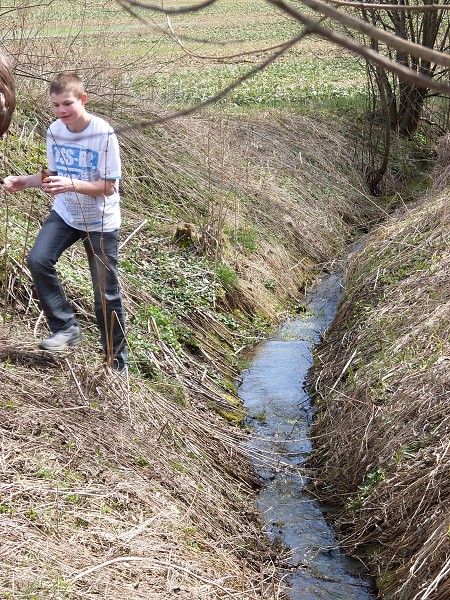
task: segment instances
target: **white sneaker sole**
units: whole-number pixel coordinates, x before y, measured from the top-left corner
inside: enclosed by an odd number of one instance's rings
[[[39,348],[46,351],[51,352],[62,352],[69,348],[70,347],[78,346],[82,344],[82,339],[78,339],[65,343],[64,345],[58,346],[46,346],[44,342],[39,343]]]

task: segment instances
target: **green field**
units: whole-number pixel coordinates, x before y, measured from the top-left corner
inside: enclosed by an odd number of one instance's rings
[[[93,71],[99,70],[120,88],[127,88],[144,101],[161,103],[172,109],[198,103],[212,96],[270,56],[276,46],[301,33],[301,26],[262,0],[223,0],[206,9],[185,15],[175,15],[168,20],[162,15],[141,9],[136,16],[130,15],[115,2],[88,2],[84,4],[58,0],[30,9],[19,7],[2,15],[3,44],[7,51],[31,54],[30,48],[35,49],[30,64],[31,76],[39,76],[63,68]],[[238,110],[318,106],[322,103],[341,106],[364,93],[365,70],[360,60],[316,37],[307,37],[263,71],[255,75],[221,102],[229,108]]]

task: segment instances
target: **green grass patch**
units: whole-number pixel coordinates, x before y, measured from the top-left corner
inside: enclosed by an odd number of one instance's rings
[[[230,107],[267,108],[279,109],[288,107],[297,108],[318,100],[324,102],[332,100],[340,102],[358,99],[364,96],[365,79],[360,64],[353,58],[332,57],[326,60],[308,59],[299,61],[283,60],[271,65],[242,84],[219,103]],[[199,69],[187,70],[139,78],[134,83],[135,92],[146,91],[150,96],[176,107],[199,103],[215,95],[251,69],[249,67],[238,65],[209,65]]]
[[[116,78],[119,86],[125,85],[130,94],[176,108],[198,103],[216,94],[270,55],[270,48],[291,39],[301,31],[299,23],[268,4],[257,0],[237,3],[226,0],[191,15],[179,15],[171,17],[171,25],[181,43],[173,36],[167,35],[168,25],[163,15],[141,9],[135,11],[147,21],[146,25],[111,3],[70,4],[62,0],[41,6],[33,6],[32,20],[26,17],[32,13],[25,8],[19,8],[7,14],[4,25],[11,31],[11,46],[29,39],[42,48],[43,56],[47,54],[55,38],[62,37],[82,56],[92,53],[113,60],[117,66]],[[342,104],[364,93],[365,73],[363,64],[354,57],[322,40],[309,36],[271,65],[234,90],[221,104],[233,109],[297,108],[319,103],[339,109]]]

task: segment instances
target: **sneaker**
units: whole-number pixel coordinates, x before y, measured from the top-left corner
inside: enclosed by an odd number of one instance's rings
[[[128,380],[128,366],[126,365],[119,367],[114,367],[114,373]]]
[[[54,333],[40,342],[39,347],[40,349],[52,352],[60,352],[71,346],[76,346],[81,344],[83,338],[80,326],[78,325],[73,325],[67,329],[58,331],[59,332]]]
[[[126,373],[128,368],[126,364],[120,363],[119,363],[116,361],[114,361],[113,370],[119,373]]]

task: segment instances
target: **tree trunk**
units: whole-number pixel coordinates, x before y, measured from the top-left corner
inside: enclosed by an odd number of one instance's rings
[[[428,90],[420,89],[408,83],[404,82],[401,86],[399,111],[398,116],[398,131],[401,136],[406,137],[411,137],[417,130],[422,112],[425,96]]]

